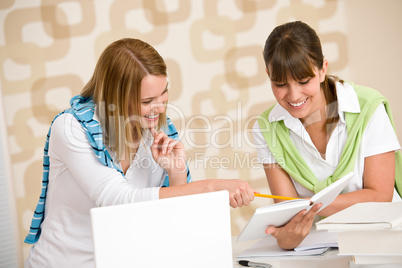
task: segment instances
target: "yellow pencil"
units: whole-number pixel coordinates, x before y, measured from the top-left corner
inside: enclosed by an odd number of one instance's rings
[[[289,200],[293,200],[298,199],[300,198],[288,197],[282,196],[270,195],[264,194],[254,193],[254,196],[258,197],[271,198],[278,199]]]

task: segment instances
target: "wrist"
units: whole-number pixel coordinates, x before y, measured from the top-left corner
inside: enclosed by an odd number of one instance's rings
[[[172,186],[176,185],[185,184],[187,183],[187,170],[185,169],[183,170],[167,170],[167,171],[169,178],[169,184]]]
[[[164,169],[168,172],[169,177],[171,175],[177,176],[182,174],[187,175],[187,166],[185,165],[176,165],[172,166],[168,166],[167,168]]]

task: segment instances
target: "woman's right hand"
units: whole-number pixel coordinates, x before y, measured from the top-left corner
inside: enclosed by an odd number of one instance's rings
[[[154,138],[154,141],[151,147],[151,152],[155,162],[170,173],[172,172],[178,174],[182,173],[186,176],[186,169],[187,171],[186,162],[186,158],[185,153],[184,146],[182,142],[168,137],[167,134],[162,131],[157,132],[154,128],[151,128],[150,131]]]
[[[212,186],[215,191],[223,190],[227,190],[229,193],[229,199],[231,207],[235,208],[249,205],[254,199],[254,194],[255,190],[251,188],[247,182],[242,180],[236,179],[215,179],[213,180],[208,180],[214,185]]]

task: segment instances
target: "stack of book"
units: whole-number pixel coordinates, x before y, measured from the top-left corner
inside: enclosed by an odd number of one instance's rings
[[[316,223],[317,230],[326,230],[330,232],[336,232],[338,236],[338,242],[339,254],[353,256],[354,264],[369,265],[377,265],[384,264],[395,265],[395,267],[402,267],[402,202],[370,202],[366,203],[359,203],[326,218]]]

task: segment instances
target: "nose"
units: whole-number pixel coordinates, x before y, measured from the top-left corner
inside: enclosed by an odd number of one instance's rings
[[[294,102],[296,102],[300,100],[301,94],[300,96],[300,91],[298,86],[292,83],[288,85],[288,93],[287,93],[289,101]]]
[[[165,112],[166,107],[166,103],[161,101],[160,101],[153,103],[151,106],[151,111],[153,111],[153,114],[159,114]]]

